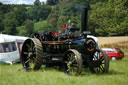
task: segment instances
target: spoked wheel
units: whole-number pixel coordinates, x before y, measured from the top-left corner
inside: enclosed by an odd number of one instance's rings
[[[80,54],[77,50],[73,49],[69,49],[65,54],[64,59],[64,65],[63,63],[64,67],[64,73],[70,75],[80,75],[80,74],[82,70],[82,59]]]
[[[27,70],[28,69],[32,69],[37,70],[41,67],[43,55],[43,50],[41,42],[37,39],[31,38],[29,39],[27,39],[24,43],[22,49],[21,56],[21,60],[23,67]]]
[[[92,59],[90,63],[89,64],[89,68],[92,73],[107,73],[109,68],[109,60],[107,55],[104,51],[98,50],[96,50],[95,54],[94,54]]]

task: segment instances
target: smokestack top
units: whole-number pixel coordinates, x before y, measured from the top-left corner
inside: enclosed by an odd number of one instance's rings
[[[81,29],[82,32],[87,31],[87,21],[88,11],[88,7],[84,7],[86,6],[82,7],[81,12],[81,28],[82,30]]]

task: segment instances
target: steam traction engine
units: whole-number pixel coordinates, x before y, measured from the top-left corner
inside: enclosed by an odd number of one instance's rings
[[[89,68],[91,72],[96,73],[104,73],[108,72],[109,66],[109,62],[108,57],[104,52],[99,49],[97,38],[93,36],[89,36],[88,33],[85,28],[86,28],[87,20],[87,8],[83,8],[82,11],[82,17],[81,21],[82,33],[79,33],[79,29],[75,27],[71,27],[69,31],[69,33],[65,33],[54,36],[53,36],[51,32],[43,33],[35,33],[33,34],[33,38],[28,39],[24,42],[21,55],[21,61],[23,66],[26,70],[28,69],[39,70],[42,64],[46,66],[52,66],[57,65],[55,66],[60,66],[64,69],[64,73],[66,74],[73,75],[80,75],[82,68]]]

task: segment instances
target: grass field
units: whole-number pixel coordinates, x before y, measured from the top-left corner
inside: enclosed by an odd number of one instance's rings
[[[116,61],[110,61],[110,65],[109,72],[105,74],[93,74],[87,69],[83,69],[82,75],[80,76],[68,76],[64,74],[61,70],[53,68],[43,69],[43,68],[38,71],[34,72],[34,71],[27,72],[23,70],[20,69],[22,68],[21,64],[16,64],[11,66],[9,65],[0,65],[0,85],[127,85],[128,83],[128,67],[127,69],[128,63],[128,57],[126,57],[122,60]]]
[[[8,65],[4,65],[0,64],[0,85],[128,85],[128,55],[126,55],[125,54],[125,58],[121,60],[114,61],[110,61],[110,65],[109,72],[105,74],[93,74],[86,68],[87,69],[83,69],[82,74],[79,76],[69,76],[65,75],[63,71],[58,69],[52,68],[43,68],[43,67],[38,71],[33,71],[27,72],[22,69],[22,65],[20,64]],[[116,42],[112,39],[110,39],[111,43],[110,42],[108,43],[100,44],[101,47],[115,47],[117,46],[122,49],[125,53],[126,54],[128,53],[128,43],[126,39],[125,41],[126,37],[124,40],[116,41]],[[102,41],[99,42],[102,43]],[[112,42],[113,41],[115,42]]]

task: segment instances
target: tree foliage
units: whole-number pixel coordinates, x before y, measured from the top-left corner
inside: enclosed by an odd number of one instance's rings
[[[0,15],[0,31],[4,30],[3,19],[3,15]]]
[[[18,22],[14,13],[12,12],[10,12],[6,14],[5,17],[7,17],[3,20],[4,26],[4,31],[3,32],[7,34],[15,35],[17,33],[16,28],[16,27],[18,24]]]
[[[34,5],[7,5],[0,3],[0,32],[1,32],[14,35],[21,35],[28,34],[24,36],[30,36],[32,32],[39,31],[46,31],[44,30],[51,31],[58,31],[62,30],[62,26],[65,24],[69,25],[68,21],[70,20],[71,22],[70,24],[73,23],[79,28],[81,28],[81,8],[86,6],[87,7],[91,7],[89,8],[88,19],[88,27],[87,25],[88,30],[90,30],[93,35],[100,36],[115,36],[128,35],[128,28],[127,30],[128,24],[128,0],[47,0],[46,4],[42,2],[39,1],[41,0],[35,0]],[[37,24],[35,28],[34,23],[39,23],[39,25],[42,23],[41,27],[40,25],[39,27]]]
[[[35,0],[34,5],[36,6],[40,6],[41,4],[40,0]]]
[[[35,22],[43,20],[45,20],[48,16],[51,11],[51,7],[44,4],[42,6],[41,3],[39,0],[36,0],[34,4],[35,5],[26,6],[28,5],[7,5],[0,3],[0,34],[1,32],[3,33],[15,35],[18,34],[18,35],[25,34],[23,33],[27,30],[25,29],[21,29],[23,30],[17,29],[15,29],[19,26],[25,25],[26,24],[22,24],[26,22],[27,19],[28,21],[28,19],[33,21]]]
[[[56,5],[57,4],[59,0],[47,0],[46,3],[48,5]]]
[[[56,30],[57,28],[58,15],[59,10],[56,6],[52,8],[52,10],[47,19],[49,27],[52,28],[49,30]]]
[[[91,30],[95,30],[95,32],[97,35],[104,36],[109,36],[114,35],[112,36],[116,35],[114,36],[121,35],[127,35],[128,33],[127,27],[128,25],[127,23],[128,19],[128,7],[125,5],[127,0],[116,0],[118,1],[109,0],[108,2],[102,3],[104,2],[97,3],[91,6],[93,7],[91,7],[92,9],[90,13],[89,22],[89,26]]]
[[[25,35],[29,36],[33,34],[34,30],[34,24],[32,20],[26,20],[24,23],[25,28],[26,32]]]
[[[27,18],[27,16],[26,11],[27,11],[25,7],[23,6],[19,6],[14,9],[14,13],[18,22],[18,25],[22,25],[23,23]]]

